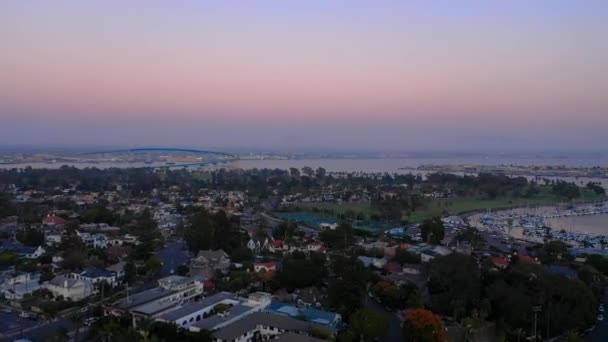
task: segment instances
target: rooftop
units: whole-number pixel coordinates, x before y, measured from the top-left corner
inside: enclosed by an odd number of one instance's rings
[[[231,299],[235,299],[236,297],[235,293],[225,292],[221,292],[205,298],[198,302],[186,304],[175,310],[164,314],[161,318],[168,321],[174,321],[179,319],[185,316],[208,307],[210,306],[214,306],[226,300]]]
[[[280,315],[285,315],[293,318],[300,317],[306,317],[307,320],[321,325],[330,325],[335,322],[339,315],[333,312],[319,310],[311,308],[300,309],[293,305],[279,302],[274,302],[269,305],[266,309],[266,311],[272,313]]]
[[[123,309],[129,310],[140,305],[168,296],[176,292],[176,291],[167,290],[162,288],[155,288],[151,289],[131,295],[127,298],[124,298],[114,304]]]
[[[283,330],[307,332],[316,325],[312,323],[288,317],[280,316],[262,312],[258,312],[250,315],[227,326],[220,329],[214,333],[214,336],[219,339],[226,340],[233,340],[255,329],[259,325],[263,325],[278,328]]]

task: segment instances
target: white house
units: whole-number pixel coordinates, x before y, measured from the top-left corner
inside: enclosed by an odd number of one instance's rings
[[[93,294],[94,290],[93,285],[89,282],[87,280],[70,278],[63,275],[57,276],[43,285],[47,289],[56,297],[61,296],[66,299],[69,299],[73,301],[81,300]]]
[[[0,286],[0,290],[6,299],[13,300],[19,300],[23,299],[26,294],[30,294],[40,288],[40,273],[23,273],[21,274],[10,278],[4,281]]]
[[[108,270],[91,266],[86,268],[80,273],[72,273],[72,278],[77,279],[83,279],[96,286],[102,282],[104,282],[113,287],[117,284],[116,273]]]

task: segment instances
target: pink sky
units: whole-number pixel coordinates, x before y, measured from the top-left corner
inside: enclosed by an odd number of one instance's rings
[[[406,5],[391,1],[334,3],[323,1],[291,2],[224,2],[212,5],[197,1],[175,2],[69,1],[44,2],[7,0],[0,3],[0,47],[0,116],[7,135],[14,134],[14,127],[24,127],[36,121],[83,125],[133,122],[157,127],[187,125],[282,124],[287,126],[296,122],[310,128],[347,122],[354,127],[377,126],[378,122],[410,128],[414,122],[428,128],[439,127],[441,131],[457,130],[459,137],[489,133],[532,135],[547,126],[554,132],[568,132],[578,138],[591,134],[601,141],[601,132],[608,128],[608,48],[605,43],[607,6],[600,1],[576,5],[565,1],[542,1],[532,6],[522,0],[499,5],[477,2],[455,9],[419,1]]]

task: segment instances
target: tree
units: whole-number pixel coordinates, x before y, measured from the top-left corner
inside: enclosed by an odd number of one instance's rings
[[[476,260],[472,257],[467,255],[456,253],[436,258],[429,263],[429,276],[428,289],[430,296],[430,307],[437,312],[452,316],[459,317],[465,316],[471,309],[477,308],[481,300],[481,275]]]
[[[423,240],[427,242],[435,244],[439,244],[444,237],[445,229],[443,223],[439,217],[434,217],[436,218],[428,219],[424,220],[421,226],[420,225],[420,230]]]
[[[159,257],[155,256],[151,256],[148,260],[147,259],[144,266],[147,273],[151,275],[156,275],[160,274],[163,264],[162,266],[162,261]]]
[[[324,178],[326,174],[326,169],[321,167],[320,167],[316,169],[315,174],[316,172],[316,177],[320,179]]]
[[[327,275],[327,270],[324,263],[315,262],[311,259],[299,258],[292,256],[288,256],[283,259],[283,266],[277,274],[277,279],[281,285],[290,289],[307,287],[319,284],[323,278]]]
[[[137,274],[136,265],[131,261],[127,261],[124,267],[124,279],[127,284],[133,284],[137,276]]]
[[[431,311],[424,309],[413,309],[405,314],[402,329],[402,338],[404,342],[443,342],[447,341],[447,338],[444,325],[441,319]]]
[[[478,229],[471,227],[467,227],[459,232],[456,236],[456,240],[460,242],[466,242],[470,244],[472,248],[478,249],[484,246],[485,241]]]
[[[272,234],[274,239],[279,240],[290,241],[292,238],[294,234],[297,229],[297,223],[296,223],[292,221],[283,221],[273,230],[273,234]]]
[[[84,321],[84,319],[83,315],[79,312],[74,312],[70,317],[70,319],[73,324],[75,328],[74,340],[78,342],[78,338],[80,330]]]
[[[321,241],[325,244],[331,249],[336,249],[341,250],[349,247],[353,245],[354,239],[354,235],[352,227],[349,223],[342,222],[334,229],[327,229],[321,232],[319,237]]]
[[[305,166],[302,169],[302,174],[303,172],[306,176],[310,177],[314,174],[314,170],[311,167]]]
[[[372,341],[373,339],[386,336],[388,328],[388,323],[385,318],[385,317],[380,314],[369,309],[363,308],[365,309],[360,309],[351,314],[348,320],[349,324],[349,330],[351,330],[354,336],[358,336],[360,341]]]
[[[189,272],[190,271],[188,266],[181,264],[183,265],[179,265],[176,270],[176,274],[182,276],[187,276]]]
[[[32,247],[36,247],[40,246],[44,244],[44,233],[36,229],[30,228],[26,228],[26,229],[16,234],[16,239],[24,245]]]
[[[129,228],[130,232],[137,236],[140,243],[136,247],[133,253],[133,258],[137,260],[145,260],[152,256],[160,244],[162,237],[149,209],[145,209],[142,213],[136,216],[134,225]]]
[[[189,225],[184,231],[184,238],[188,246],[189,250],[196,253],[201,250],[214,249],[222,249],[230,254],[234,250],[243,246],[243,237],[237,228],[235,223],[231,222],[224,211],[221,210],[214,214],[210,214],[203,207],[191,216]]]
[[[363,301],[367,293],[367,283],[370,278],[370,274],[368,269],[364,268],[363,264],[353,255],[333,255],[331,261],[331,270],[333,274],[331,278],[328,290],[328,301],[330,306],[336,310],[346,315],[354,312],[363,305]]]

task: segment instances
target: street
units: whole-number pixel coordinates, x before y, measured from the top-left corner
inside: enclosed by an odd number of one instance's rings
[[[156,254],[162,261],[163,265],[161,273],[161,276],[164,277],[171,275],[176,271],[178,266],[185,264],[187,265],[190,259],[189,252],[185,249],[186,247],[185,243],[182,239],[178,241],[169,243],[162,249]]]

